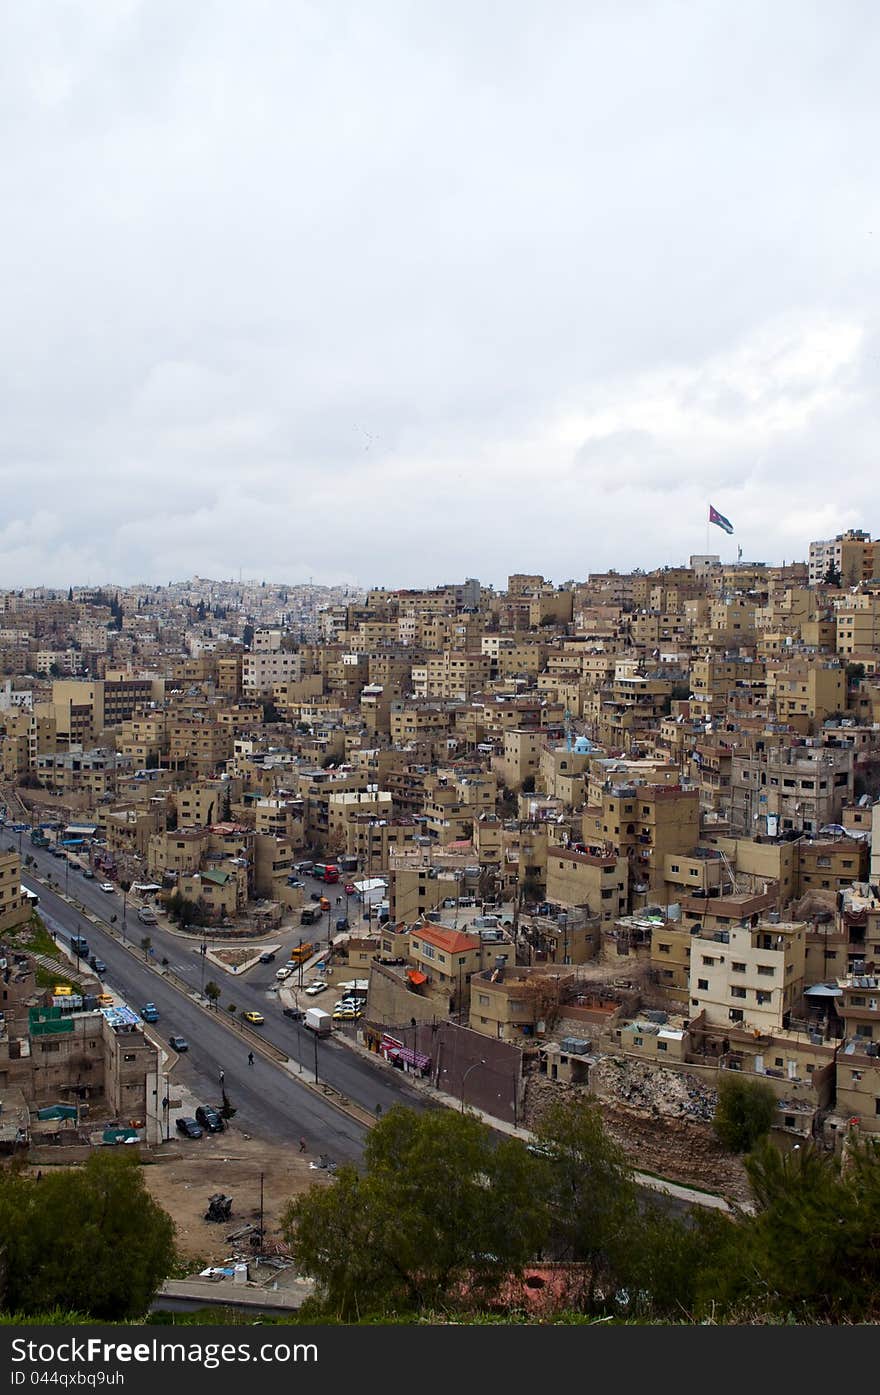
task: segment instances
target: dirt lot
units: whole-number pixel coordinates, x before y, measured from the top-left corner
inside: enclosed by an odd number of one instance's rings
[[[221,1135],[207,1135],[201,1139],[173,1141],[167,1148],[169,1159],[143,1168],[145,1181],[154,1198],[169,1212],[177,1225],[177,1243],[181,1254],[206,1264],[220,1262],[231,1255],[233,1248],[225,1236],[248,1222],[259,1223],[261,1171],[264,1179],[264,1220],[268,1247],[281,1240],[279,1218],[288,1200],[315,1182],[323,1183],[326,1174],[308,1168],[313,1154],[299,1154],[295,1148],[245,1138],[232,1127]],[[231,1220],[224,1225],[203,1220],[210,1196],[217,1191],[232,1197]],[[242,1249],[248,1247],[246,1238],[239,1244]]]

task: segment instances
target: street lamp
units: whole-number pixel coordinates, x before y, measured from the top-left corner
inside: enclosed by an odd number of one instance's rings
[[[465,1088],[467,1080],[472,1071],[487,1064],[485,1059],[481,1058],[480,1060],[474,1063],[466,1069],[462,1077],[461,1096],[461,1113],[465,1112]]]
[[[206,964],[207,945],[204,939],[200,947],[201,967],[201,986],[200,990],[201,996],[204,996],[205,968]]]

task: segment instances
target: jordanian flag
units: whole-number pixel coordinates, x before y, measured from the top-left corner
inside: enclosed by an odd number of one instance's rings
[[[730,521],[719,512],[710,504],[709,509],[709,522],[718,526],[724,530],[727,534],[733,534],[734,529]]]

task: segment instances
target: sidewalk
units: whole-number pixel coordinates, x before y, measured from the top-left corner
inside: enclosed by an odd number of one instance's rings
[[[695,1189],[668,1179],[663,1179],[644,1172],[634,1171],[634,1179],[639,1186],[665,1194],[692,1205],[696,1205],[729,1213],[733,1208],[722,1196]],[[404,1073],[408,1084],[440,1106],[456,1110],[461,1110],[461,1101],[414,1074]],[[512,1125],[472,1106],[468,1106],[468,1112],[477,1116],[482,1122],[495,1131],[531,1143],[534,1138],[532,1132],[520,1125]],[[399,1075],[397,1068],[380,1056],[344,1033],[334,1033],[334,1040],[341,1042],[349,1049],[368,1058],[380,1069],[384,1069]]]

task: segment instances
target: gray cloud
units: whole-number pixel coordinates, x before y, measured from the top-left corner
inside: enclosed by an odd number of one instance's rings
[[[413,584],[475,574],[497,583],[522,566],[562,579],[611,565],[654,565],[704,549],[707,499],[735,521],[736,538],[712,537],[716,550],[773,558],[804,554],[808,537],[854,523],[875,528],[878,331],[874,309],[880,225],[876,187],[878,24],[868,3],[743,5],[660,3],[449,6],[218,0],[190,7],[162,0],[34,0],[0,15],[0,152],[5,170],[0,470],[8,512],[0,522],[0,585],[105,579],[162,581],[194,572]]]

